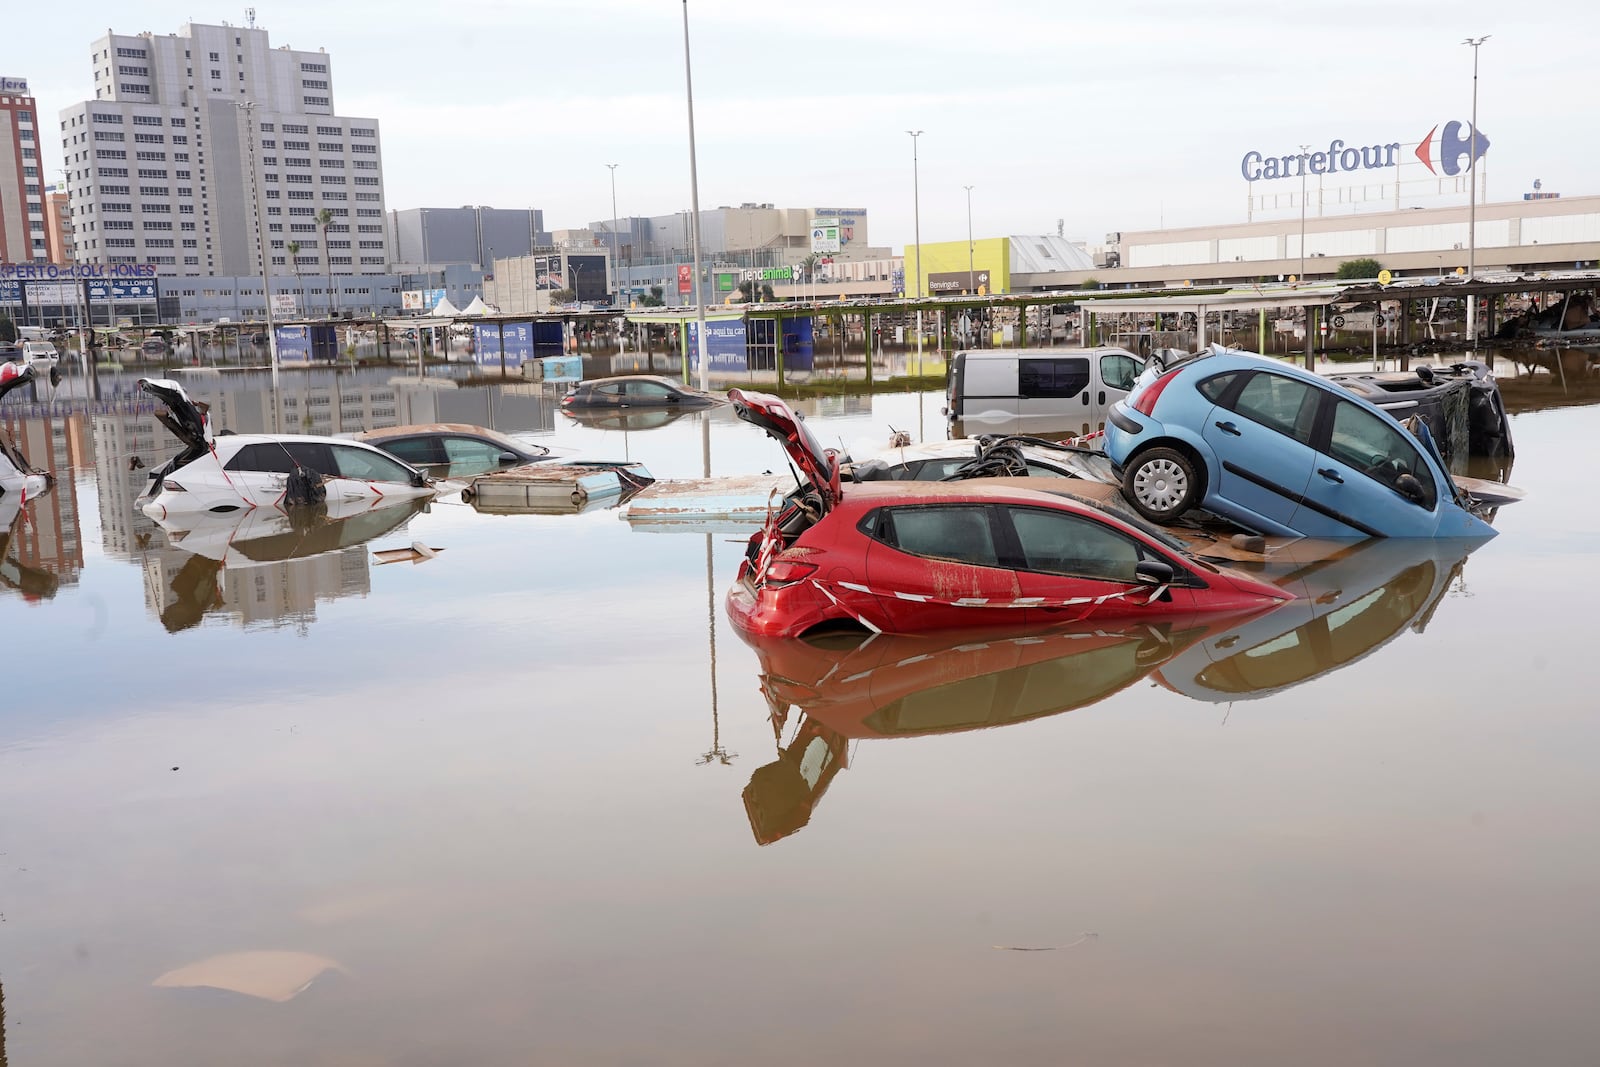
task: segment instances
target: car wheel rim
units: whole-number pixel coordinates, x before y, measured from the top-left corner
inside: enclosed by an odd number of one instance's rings
[[[1187,493],[1187,477],[1183,469],[1172,460],[1158,459],[1140,466],[1135,478],[1135,492],[1140,502],[1154,510],[1163,511],[1171,510],[1179,504]]]

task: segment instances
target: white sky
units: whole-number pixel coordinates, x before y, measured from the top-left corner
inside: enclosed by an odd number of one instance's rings
[[[1066,236],[1098,243],[1107,231],[1243,221],[1247,189],[1238,167],[1245,150],[1292,153],[1298,144],[1414,142],[1436,124],[1470,118],[1472,55],[1462,38],[1491,33],[1481,52],[1479,126],[1492,145],[1484,174],[1490,200],[1518,198],[1539,177],[1546,192],[1593,193],[1600,141],[1591,131],[1600,18],[1588,3],[1556,0],[1525,6],[1482,0],[1325,0],[1321,3],[1038,0],[743,0],[689,0],[701,208],[741,203],[868,208],[872,244],[899,248],[913,239],[912,142],[905,131],[920,128],[920,216],[923,241],[964,240],[969,183],[975,236],[1052,232],[1063,218]],[[681,0],[463,0],[262,0],[255,9],[273,44],[330,52],[338,113],[381,120],[388,208],[482,205],[544,208],[547,227],[578,227],[612,214],[607,163],[617,162],[617,209],[624,216],[674,213],[690,204]],[[27,77],[44,119],[92,93],[90,43],[105,31],[173,33],[185,22],[244,24],[245,9],[153,0],[84,0],[9,13],[4,75]],[[1288,194],[1299,182],[1257,183]]]

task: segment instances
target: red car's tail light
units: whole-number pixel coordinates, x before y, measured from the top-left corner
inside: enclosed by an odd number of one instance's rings
[[[783,586],[795,583],[813,574],[817,569],[817,565],[793,560],[777,559],[772,562],[767,571],[765,581],[768,586]]]
[[[1161,394],[1179,372],[1181,367],[1162,374],[1134,399],[1130,406],[1136,411],[1148,417],[1153,417],[1153,409]]]

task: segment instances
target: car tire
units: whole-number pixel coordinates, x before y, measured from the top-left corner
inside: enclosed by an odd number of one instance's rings
[[[1123,480],[1123,493],[1138,512],[1147,519],[1159,523],[1172,522],[1198,503],[1199,482],[1193,461],[1181,451],[1165,447],[1155,447],[1142,452],[1125,469]]]

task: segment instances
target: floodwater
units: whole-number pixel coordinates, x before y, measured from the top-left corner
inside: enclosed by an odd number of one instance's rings
[[[1541,380],[1509,391],[1524,501],[1500,511],[1497,538],[1474,551],[1391,543],[1308,569],[1300,614],[1189,633],[1108,623],[1029,642],[882,639],[862,647],[748,646],[729,628],[720,603],[742,552],[736,534],[632,529],[606,508],[567,515],[485,515],[452,501],[353,532],[167,535],[132,508],[147,467],[170,450],[164,431],[116,386],[71,416],[34,404],[1,412],[35,462],[54,466],[61,481],[14,526],[0,562],[0,631],[10,652],[0,733],[0,1064],[23,1065],[808,1064],[1592,1064],[1600,1047],[1600,723],[1588,599],[1599,560],[1600,499],[1590,489],[1599,390]],[[287,378],[280,404],[255,379],[196,382],[224,423],[242,430],[436,418],[534,430],[596,458],[629,456],[665,478],[784,469],[778,446],[725,412],[575,425],[540,388],[391,390],[383,377]],[[803,403],[824,442],[943,435],[937,393]],[[426,562],[377,564],[370,551],[419,542],[443,550]]]

